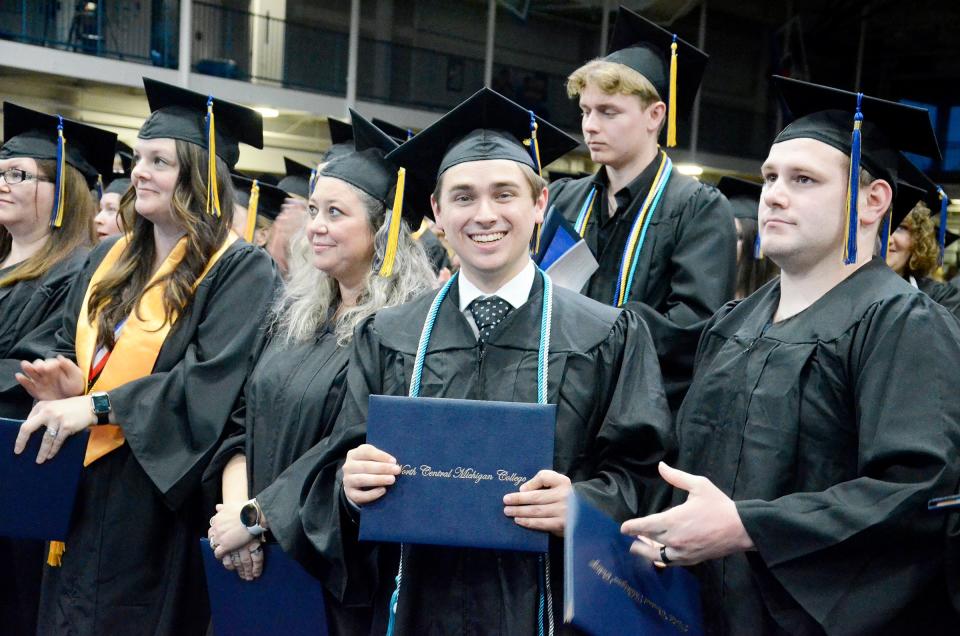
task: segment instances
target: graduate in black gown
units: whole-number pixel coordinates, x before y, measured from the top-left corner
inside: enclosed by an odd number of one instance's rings
[[[782,269],[781,277],[744,300],[726,305],[711,321],[700,344],[693,383],[678,416],[678,468],[661,467],[662,476],[676,487],[673,509],[623,524],[624,533],[645,537],[633,549],[663,564],[697,566],[708,631],[713,634],[956,634],[957,619],[950,610],[944,586],[944,516],[927,512],[927,500],[955,492],[960,474],[960,407],[954,378],[960,362],[960,325],[946,310],[891,271],[873,251],[894,197],[898,149],[936,157],[940,154],[926,110],[864,96],[858,109],[858,95],[799,81],[774,78],[795,120],[777,136],[761,169],[765,182],[759,215],[764,250]],[[852,152],[854,113],[859,110],[863,119],[856,133],[863,152]]]
[[[763,256],[758,224],[758,208],[762,187],[759,183],[725,175],[717,182],[717,187],[727,198],[733,211],[737,240],[737,254],[736,261],[737,267],[736,288],[734,299],[741,299],[747,297],[779,274],[777,266],[771,261]]]
[[[259,538],[276,539],[308,568],[323,572],[312,548],[292,540],[304,531],[293,529],[310,520],[301,519],[296,506],[277,506],[271,498],[263,500],[261,526],[269,529],[269,533],[250,532],[240,521],[244,505],[259,505],[258,495],[274,483],[302,479],[302,469],[295,461],[330,433],[343,402],[351,339],[356,325],[383,307],[402,303],[434,286],[435,277],[423,252],[409,234],[409,225],[418,225],[429,200],[421,191],[418,206],[408,204],[402,218],[390,219],[398,171],[382,157],[397,145],[358,114],[352,113],[358,151],[328,162],[318,176],[309,209],[311,216],[304,238],[295,242],[292,274],[283,297],[279,299],[257,349],[256,364],[232,415],[234,429],[219,451],[208,472],[211,479],[222,480],[223,503],[212,520],[209,536],[213,545],[221,544],[225,568],[236,569],[246,581],[258,577],[264,566]],[[370,609],[348,610],[332,595],[327,594],[328,627],[333,634],[363,634],[369,629]],[[390,265],[384,268],[391,227],[396,230],[396,253]],[[416,191],[405,190],[406,199],[412,204]]]
[[[690,381],[695,350],[704,322],[734,295],[736,270],[736,238],[733,218],[727,200],[717,189],[680,173],[657,142],[662,128],[680,112],[689,112],[706,66],[707,55],[677,37],[677,86],[669,87],[672,34],[621,6],[607,57],[591,61],[570,75],[567,93],[580,99],[583,133],[592,160],[603,165],[592,177],[551,182],[549,206],[558,208],[583,236],[600,264],[582,293],[605,304],[628,307],[642,316],[649,326],[659,357],[670,406],[676,412]],[[675,130],[667,124],[667,147],[674,146]]]
[[[537,634],[540,600],[554,611],[544,616],[544,626],[559,624],[562,583],[562,541],[566,495],[572,488],[613,517],[623,520],[637,510],[654,509],[665,493],[654,486],[654,464],[673,449],[672,427],[650,336],[639,316],[561,289],[554,289],[547,400],[558,407],[554,470],[541,472],[518,492],[507,495],[504,512],[523,527],[552,533],[549,557],[553,564],[546,584],[538,583],[542,568],[535,553],[407,545],[403,555],[404,572],[394,627],[394,634]],[[421,396],[536,403],[537,366],[544,283],[526,251],[536,222],[542,221],[546,203],[545,185],[536,169],[573,148],[570,138],[540,119],[534,160],[519,140],[529,137],[530,113],[486,88],[392,153],[388,158],[439,181],[431,202],[436,219],[460,257],[462,268],[440,307],[423,366]],[[385,494],[400,468],[387,452],[365,444],[368,397],[373,394],[407,395],[421,328],[437,293],[429,293],[405,305],[384,309],[360,324],[355,335],[343,408],[331,435],[300,460],[311,469],[300,482],[276,483],[258,496],[261,505],[295,509],[302,521],[287,541],[311,544],[325,563],[327,585],[342,598],[373,604],[371,635],[386,630],[400,557],[397,544],[359,543],[358,524],[363,505]],[[510,305],[500,325],[478,324],[473,312],[482,301]]]
[[[4,106],[4,143],[0,149],[0,283],[0,418],[26,419],[33,405],[33,399],[18,383],[15,376],[23,359],[32,360],[45,357],[53,347],[65,300],[92,244],[92,224],[96,206],[90,192],[99,174],[111,174],[115,134],[64,118],[64,138],[70,140],[59,177],[63,184],[62,211],[54,208],[59,184],[57,173],[58,117],[34,111],[6,102]],[[0,625],[13,634],[32,634],[35,629],[44,554],[42,541],[0,539],[0,561],[8,565],[0,582]]]
[[[170,85],[144,79],[152,113],[140,130],[132,179],[136,213],[129,235],[102,243],[90,255],[66,301],[55,350],[64,356],[25,366],[20,380],[39,402],[21,429],[14,452],[21,452],[29,435],[44,435],[38,462],[53,456],[68,435],[90,427],[91,432],[71,527],[64,545],[52,542],[43,581],[38,634],[92,634],[204,634],[209,618],[199,545],[207,517],[199,502],[201,474],[223,437],[233,402],[241,390],[261,319],[280,282],[269,256],[229,233],[233,207],[228,172],[239,156],[238,141],[261,146],[262,122],[254,111]],[[216,135],[216,156],[208,142],[208,129]],[[214,120],[206,125],[208,107]]]

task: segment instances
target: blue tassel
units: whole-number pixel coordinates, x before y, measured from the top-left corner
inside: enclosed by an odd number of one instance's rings
[[[761,246],[761,240],[759,232],[755,237],[753,248],[753,258],[758,261],[763,258]]]
[[[856,263],[857,258],[858,203],[861,155],[861,132],[863,117],[861,109],[863,93],[858,93],[856,111],[854,118],[854,126],[852,135],[850,172],[848,192],[848,222],[846,230],[846,242],[844,256],[844,264]]]
[[[949,198],[941,187],[938,186],[937,188],[940,199],[940,216],[938,232],[938,240],[939,252],[938,265],[942,266],[944,257],[946,236]]]
[[[315,168],[311,170],[308,185],[308,198],[312,195],[313,191],[317,178],[318,174]]]
[[[529,147],[531,155],[534,161],[537,173],[542,176],[542,164],[541,166],[539,147],[537,137],[538,126],[534,112],[529,109],[530,121],[530,132]]]
[[[66,156],[65,146],[66,142],[63,130],[63,117],[58,115],[58,131],[56,155],[56,168],[54,188],[54,199],[50,223],[51,227],[58,228],[62,226],[64,215],[64,206],[65,202],[64,191],[64,164]]]
[[[886,260],[891,231],[892,213],[892,209],[884,216],[881,232],[881,248],[880,255],[883,260]]]
[[[98,174],[97,177],[96,187],[97,197],[98,202],[101,201],[104,193],[103,190],[103,180],[102,175]]]
[[[414,137],[414,134],[412,130],[408,128],[406,131],[406,140],[408,141]]]

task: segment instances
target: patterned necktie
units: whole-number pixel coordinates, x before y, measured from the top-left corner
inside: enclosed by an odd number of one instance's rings
[[[508,315],[513,308],[508,302],[497,296],[492,296],[484,298],[476,298],[469,306],[479,331],[478,340],[484,344],[498,324]]]

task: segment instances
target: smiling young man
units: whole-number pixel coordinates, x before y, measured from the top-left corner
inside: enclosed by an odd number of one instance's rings
[[[728,304],[711,320],[700,343],[693,382],[678,416],[679,469],[661,465],[662,477],[676,487],[673,509],[623,524],[623,532],[642,537],[633,550],[663,564],[697,565],[710,634],[954,634],[956,625],[943,585],[944,517],[926,511],[928,499],[954,492],[960,475],[960,404],[953,379],[960,362],[960,326],[948,312],[890,270],[873,252],[896,191],[898,150],[940,156],[926,110],[863,96],[825,87],[775,77],[794,119],[776,138],[763,165],[764,186],[758,215],[765,254],[781,267],[782,277],[741,301]],[[860,170],[852,170],[854,113],[862,113]]]
[[[608,56],[589,62],[570,75],[567,86],[569,95],[580,100],[583,136],[593,161],[603,165],[595,175],[574,180],[564,179],[551,184],[549,206],[561,211],[588,243],[600,266],[582,292],[601,303],[630,308],[643,316],[655,341],[671,408],[676,411],[689,384],[696,345],[704,322],[735,294],[736,236],[732,212],[725,197],[716,189],[679,173],[658,142],[662,129],[667,126],[668,147],[676,136],[668,121],[691,108],[707,62],[707,55],[677,37],[677,82],[670,87],[671,46],[674,35],[621,6]]]
[[[312,490],[335,495],[312,498],[313,507],[302,514],[306,536],[328,564],[327,585],[343,597],[373,602],[373,632],[382,634],[395,607],[394,634],[535,634],[544,600],[545,623],[558,623],[562,604],[562,541],[552,539],[546,568],[535,553],[406,544],[402,552],[403,581],[397,604],[390,601],[401,557],[397,545],[358,543],[357,521],[363,506],[385,495],[401,470],[392,449],[365,445],[368,397],[373,394],[408,395],[420,336],[438,292],[433,292],[402,306],[384,309],[358,326],[348,376],[348,394],[328,445],[314,451],[320,468]],[[547,195],[536,160],[520,140],[529,135],[530,112],[485,88],[389,155],[391,160],[438,183],[431,201],[436,221],[460,259],[461,268],[439,303],[422,368],[420,395],[425,397],[536,403],[538,399],[538,360],[546,280],[530,259],[528,247],[536,223],[543,219]],[[626,519],[637,509],[652,510],[664,491],[649,486],[660,482],[654,465],[673,448],[672,428],[650,335],[634,313],[612,308],[554,286],[545,390],[548,403],[557,405],[554,463],[504,499],[504,513],[522,527],[563,536],[566,496],[573,489],[615,518]],[[576,143],[544,120],[538,120],[539,157],[546,163],[570,150]]]

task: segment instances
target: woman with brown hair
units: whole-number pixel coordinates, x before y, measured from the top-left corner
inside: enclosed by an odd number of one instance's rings
[[[717,188],[727,197],[733,211],[737,237],[737,280],[735,296],[737,300],[745,298],[779,275],[779,268],[769,258],[764,258],[760,243],[758,219],[758,209],[762,188],[760,184],[735,177],[725,176],[718,181]]]
[[[262,147],[262,121],[253,110],[163,83],[143,79],[152,113],[140,130],[127,200],[135,198],[134,216],[126,235],[106,241],[93,251],[69,297],[56,348],[64,355],[38,364],[25,364],[21,381],[39,402],[21,428],[14,452],[22,452],[29,436],[44,428],[38,463],[55,455],[68,435],[91,428],[73,521],[64,545],[52,544],[43,583],[38,630],[39,634],[203,634],[209,619],[198,541],[204,520],[199,477],[222,436],[234,400],[241,389],[260,322],[258,312],[269,305],[279,281],[269,256],[230,233],[233,205],[229,173],[239,156],[239,142]]]
[[[99,173],[112,170],[114,134],[67,119],[61,120],[66,152],[60,147],[63,163],[57,168],[60,118],[4,102],[4,143],[0,149],[0,416],[19,420],[28,417],[34,400],[17,382],[15,375],[20,369],[20,360],[44,358],[53,347],[66,296],[92,244],[92,221],[95,205],[90,191]],[[32,633],[35,629],[43,559],[43,543],[31,540],[0,539],[0,560],[8,566],[0,582],[0,625],[14,633]]]
[[[960,289],[949,284],[935,280],[929,276],[938,266],[939,247],[936,230],[928,207],[923,203],[918,203],[895,231],[890,234],[886,259],[888,266],[909,282],[960,318]]]

